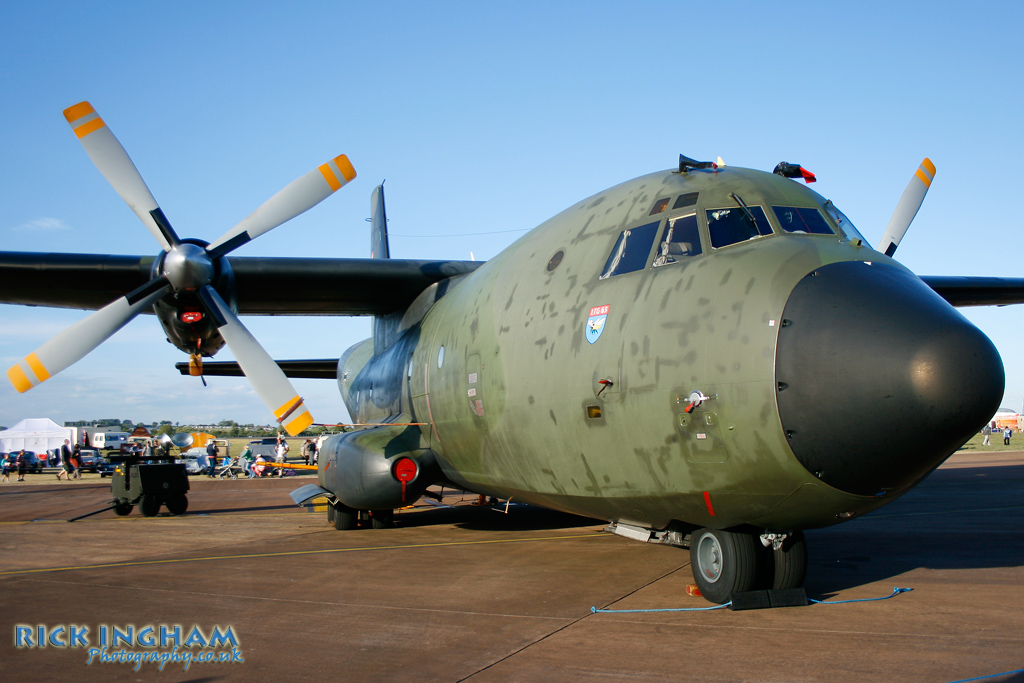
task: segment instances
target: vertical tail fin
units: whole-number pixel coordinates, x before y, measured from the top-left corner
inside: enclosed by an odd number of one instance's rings
[[[370,246],[372,259],[390,259],[390,254],[387,227],[383,182],[371,193],[371,241]],[[373,320],[373,340],[374,354],[379,355],[394,343],[397,329],[402,317],[402,313],[394,313],[384,316],[375,316]]]

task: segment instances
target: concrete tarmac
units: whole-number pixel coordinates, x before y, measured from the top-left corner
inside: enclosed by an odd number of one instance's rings
[[[314,479],[221,480],[193,477],[188,515],[118,518],[108,511],[70,524],[65,520],[105,506],[110,480],[56,481],[52,475],[29,475],[26,483],[0,484],[0,675],[4,680],[317,681],[636,681],[958,681],[986,676],[985,681],[1023,681],[1024,651],[1024,452],[961,453],[903,498],[865,518],[808,533],[810,559],[806,593],[817,600],[850,600],[888,596],[895,586],[913,588],[888,600],[749,611],[593,613],[590,608],[649,609],[708,607],[710,603],[683,593],[691,579],[688,552],[602,533],[605,523],[522,506],[503,512],[468,505],[476,496],[445,496],[450,509],[422,505],[398,515],[394,529],[336,532],[324,517],[293,506],[287,492]],[[203,640],[217,627],[238,642],[188,649],[190,653],[224,653],[235,661],[146,663],[101,660],[101,655],[174,654],[174,626],[180,626],[179,644],[197,627]],[[100,646],[100,636],[131,626],[142,643]],[[146,626],[171,632],[163,647],[146,647]],[[77,648],[62,646],[72,626],[79,627]],[[39,626],[54,642],[38,648]]]

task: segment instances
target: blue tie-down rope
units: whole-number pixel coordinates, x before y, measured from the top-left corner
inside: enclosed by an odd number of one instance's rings
[[[824,601],[808,598],[809,603],[822,604],[841,604],[873,601],[877,601],[889,599],[901,593],[913,591],[913,588],[906,588],[894,587],[893,593],[885,597],[861,599],[857,599],[833,601]]]
[[[731,601],[723,604],[709,607],[685,608],[636,609],[622,610],[602,609],[591,606],[591,613],[645,613],[668,612],[685,612],[708,611],[716,610],[728,607],[732,604]],[[912,588],[906,588],[894,587],[893,593],[887,596],[874,598],[858,599],[834,601],[825,601],[808,598],[808,603],[831,605],[886,600],[896,596],[901,593],[912,591]]]
[[[1024,669],[1019,669],[1017,670],[1004,672],[997,674],[993,674],[951,682],[954,683],[971,683],[971,682],[984,680],[992,678],[1024,673]]]

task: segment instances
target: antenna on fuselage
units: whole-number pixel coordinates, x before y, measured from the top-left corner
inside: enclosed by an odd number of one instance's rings
[[[371,195],[371,259],[389,259],[390,257],[383,184],[383,182],[374,189]]]

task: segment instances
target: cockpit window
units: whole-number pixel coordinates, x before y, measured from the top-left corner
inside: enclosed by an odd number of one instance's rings
[[[815,208],[792,207],[782,206],[771,206],[783,231],[789,233],[801,233],[831,235],[835,234],[819,211]]]
[[[773,234],[772,229],[763,210],[760,206],[748,206],[749,216],[741,207],[717,209],[710,209],[706,211],[711,244],[713,248],[719,248],[747,240]]]
[[[689,193],[685,193],[679,196],[673,206],[673,210],[695,205],[697,201],[699,193],[697,192],[691,192]]]
[[[688,258],[702,253],[696,214],[691,215],[670,219],[666,227],[660,243],[658,254],[654,260],[653,268],[680,262]]]
[[[848,239],[859,239],[863,244],[868,245],[867,240],[859,232],[848,218],[833,204],[831,200],[827,200],[824,207],[826,211],[838,225],[840,229]]]
[[[651,216],[663,213],[666,209],[671,198],[667,197],[656,201],[649,214]]]
[[[644,269],[653,244],[660,221],[657,221],[623,231],[616,242],[599,279],[604,279],[613,276]]]

